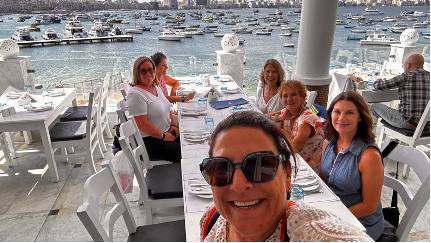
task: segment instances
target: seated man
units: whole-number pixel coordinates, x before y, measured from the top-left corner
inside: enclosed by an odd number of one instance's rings
[[[400,102],[398,110],[393,109],[385,105],[377,103],[370,105],[375,119],[375,123],[377,122],[377,118],[380,117],[392,126],[404,129],[414,130],[416,127],[425,109],[430,98],[430,72],[423,69],[424,59],[422,55],[418,54],[413,54],[406,59],[403,65],[404,71],[405,72],[389,80],[378,80],[373,86],[378,90],[382,90],[398,88]]]

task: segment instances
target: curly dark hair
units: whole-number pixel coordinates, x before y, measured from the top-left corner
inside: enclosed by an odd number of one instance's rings
[[[326,138],[329,141],[334,140],[338,140],[339,134],[337,130],[333,127],[332,120],[332,114],[334,107],[336,103],[343,100],[353,102],[358,109],[361,119],[358,124],[358,128],[355,137],[361,138],[364,142],[369,143],[375,143],[375,135],[373,132],[373,121],[371,115],[370,110],[366,102],[362,96],[358,93],[353,91],[347,91],[341,93],[334,98],[329,107],[326,116],[326,125],[324,126]]]
[[[291,169],[290,156],[292,157],[294,168],[296,168],[296,157],[292,156],[293,147],[290,141],[286,136],[284,132],[273,122],[264,115],[260,113],[253,111],[243,111],[241,112],[237,112],[232,114],[225,119],[220,122],[216,127],[211,136],[209,144],[210,147],[209,152],[209,156],[213,156],[213,151],[215,142],[217,138],[220,133],[234,127],[248,127],[262,130],[266,134],[270,136],[276,146],[278,151],[285,156],[286,160],[282,162],[283,168],[287,170]]]
[[[167,59],[166,55],[164,55],[164,54],[160,52],[157,52],[155,53],[150,57],[155,64],[156,67],[160,65],[158,64],[160,64],[162,60]]]

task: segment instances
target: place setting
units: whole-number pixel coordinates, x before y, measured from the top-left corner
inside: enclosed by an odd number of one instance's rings
[[[180,109],[180,113],[182,117],[198,117],[207,115],[207,111],[206,110],[198,109],[188,109],[182,108],[184,109]]]

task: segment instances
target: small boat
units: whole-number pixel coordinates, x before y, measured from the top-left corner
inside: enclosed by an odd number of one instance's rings
[[[354,27],[354,26],[349,25],[345,25],[344,28],[349,28],[350,29]]]
[[[428,15],[426,13],[418,11],[416,11],[411,15],[414,17],[425,17]]]
[[[214,33],[214,37],[223,37],[225,34],[226,33]]]
[[[430,32],[419,32],[419,35],[424,36],[430,36]]]
[[[414,23],[413,26],[413,28],[428,28],[428,24],[426,23]]]
[[[259,35],[271,35],[271,32],[258,31],[254,34]]]
[[[47,29],[44,33],[43,35],[42,33],[42,38],[45,40],[52,40],[59,39],[57,33],[56,34],[55,30],[51,29]]]
[[[293,30],[297,28],[295,26],[291,26],[285,25],[280,27],[282,28],[280,29],[285,30]]]
[[[390,17],[384,17],[383,20],[383,22],[396,22],[397,21],[396,18]]]
[[[430,39],[430,36],[424,36],[424,39]]]
[[[17,22],[24,22],[25,20],[25,18],[21,16],[19,16],[17,20]]]
[[[283,47],[294,47],[294,44],[292,43],[285,43],[284,42]]]
[[[346,20],[338,19],[336,19],[336,25],[346,25],[350,23]]]
[[[399,44],[400,42],[398,39],[392,38],[387,35],[387,34],[375,32],[371,32],[366,35],[365,38],[361,39],[359,43],[362,45],[386,45],[388,46],[392,44]]]
[[[139,29],[135,27],[131,28],[127,28],[125,31],[125,33],[140,34],[144,33],[143,32],[143,29]]]
[[[360,39],[364,38],[364,36],[360,36],[353,34],[354,35],[350,34],[346,37],[346,40],[362,40]]]
[[[244,44],[245,40],[243,39],[239,39],[239,44],[242,45]]]
[[[293,32],[291,33],[299,33],[299,29],[294,29],[289,31]]]
[[[160,40],[171,41],[181,41],[184,37],[185,36],[176,34],[172,31],[169,31],[167,30],[163,32],[161,36],[158,36],[159,41]]]
[[[275,12],[275,15],[282,15],[283,14],[278,8]]]
[[[404,30],[408,28],[408,25],[403,23],[397,23],[393,25],[391,29],[392,30]]]
[[[353,33],[365,33],[368,31],[365,29],[360,29],[352,28],[351,31]]]
[[[3,22],[3,19],[0,18],[0,22]]]
[[[365,15],[381,15],[384,13],[380,12],[379,11],[379,10],[375,8],[371,7],[367,7],[362,14]]]
[[[109,33],[108,35],[111,36],[118,36],[123,35],[123,33],[120,27],[114,27]]]
[[[285,36],[289,37],[293,34],[289,31],[290,32],[283,32],[278,35],[280,36],[287,37]]]

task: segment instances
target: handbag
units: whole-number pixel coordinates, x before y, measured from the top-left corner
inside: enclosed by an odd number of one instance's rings
[[[384,215],[384,219],[396,228],[398,227],[399,223],[399,215],[400,217],[399,209],[397,205],[397,192],[393,189],[393,193],[390,207],[386,207],[382,209],[383,215]],[[398,141],[391,141],[388,145],[382,152],[382,158],[384,158],[398,145]],[[398,179],[398,169],[399,163],[397,160],[395,178]]]

